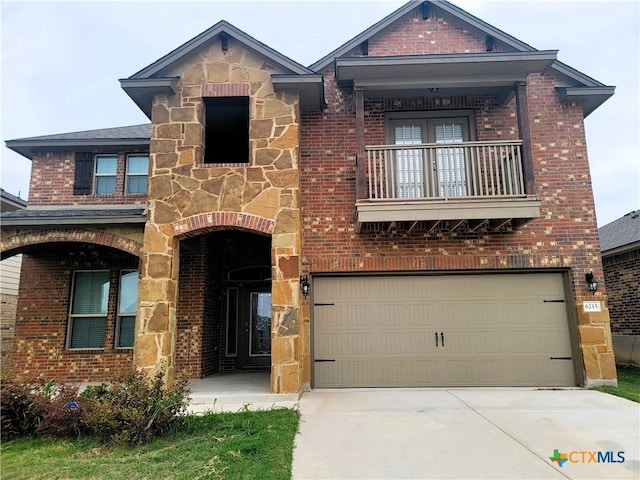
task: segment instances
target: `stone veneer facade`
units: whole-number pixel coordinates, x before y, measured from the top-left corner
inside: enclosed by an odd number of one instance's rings
[[[173,380],[176,371],[175,357],[177,330],[176,316],[180,243],[182,239],[220,229],[239,229],[271,236],[272,249],[272,322],[271,387],[273,392],[298,392],[301,387],[301,337],[298,325],[300,314],[299,280],[301,235],[298,157],[299,137],[299,103],[297,94],[275,92],[270,79],[273,68],[266,60],[229,38],[228,51],[223,51],[219,40],[213,42],[204,50],[166,75],[181,77],[176,95],[157,96],[152,107],[152,133],[150,145],[149,214],[144,236],[135,353],[135,366],[149,371],[160,367],[166,369],[167,380]],[[204,150],[215,146],[205,146],[205,97],[249,96],[249,162],[245,164],[204,164]]]

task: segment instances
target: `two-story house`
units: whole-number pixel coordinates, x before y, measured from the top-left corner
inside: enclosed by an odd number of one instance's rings
[[[11,140],[6,145],[33,161],[29,205],[26,211],[3,215],[2,255],[24,254],[13,367],[19,372],[73,381],[107,380],[131,365],[149,372],[161,368],[168,378],[200,378],[216,372],[270,369],[272,392],[298,392],[307,387],[416,386],[557,386],[615,384],[616,377],[583,122],[615,90],[558,61],[556,51],[539,51],[445,1],[410,2],[307,68],[223,21],[121,82],[122,88],[150,119],[151,124]]]

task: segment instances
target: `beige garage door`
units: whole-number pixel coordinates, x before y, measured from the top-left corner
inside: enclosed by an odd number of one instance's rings
[[[489,386],[575,386],[571,347],[561,274],[497,274],[490,275],[331,277],[317,277],[313,283],[314,301],[313,329],[314,387]]]

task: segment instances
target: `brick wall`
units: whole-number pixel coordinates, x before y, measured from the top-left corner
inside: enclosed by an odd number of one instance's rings
[[[431,12],[428,19],[424,21],[420,9],[416,9],[395,25],[369,40],[369,56],[428,54],[471,53],[486,52],[484,38],[470,35],[468,31],[450,23],[446,19]]]
[[[237,356],[226,354],[227,288],[249,286],[246,282],[241,284],[228,281],[227,272],[238,268],[260,265],[269,265],[271,261],[271,238],[237,231],[221,231],[202,235],[181,241],[179,291],[177,309],[178,330],[176,352],[176,377],[181,378],[199,378],[221,371],[234,371],[237,367]]]
[[[207,272],[206,263],[206,253],[203,236],[183,241],[180,253],[180,267],[178,301],[176,313],[177,318],[176,371],[177,378],[201,378],[203,374],[203,363],[204,331],[212,323],[212,318],[205,313],[206,283]],[[211,342],[210,336],[207,342]]]
[[[54,205],[86,205],[97,204],[101,205],[116,204],[135,204],[146,205],[147,195],[124,195],[126,153],[119,152],[117,170],[116,193],[111,195],[73,195],[75,168],[75,152],[48,152],[44,153],[36,153],[32,160],[32,164],[29,197],[29,206]],[[103,152],[107,153],[117,153],[115,152]]]
[[[532,143],[536,193],[542,202],[542,216],[517,230],[496,234],[460,235],[416,229],[355,233],[355,164],[357,148],[354,100],[351,89],[336,86],[331,68],[324,72],[328,108],[322,112],[304,114],[301,123],[301,177],[303,220],[303,269],[309,272],[545,268],[572,268],[575,300],[580,301],[590,295],[584,286],[584,273],[592,269],[596,276],[602,276],[581,105],[563,105],[558,102],[552,76],[533,74],[527,78],[527,92]],[[367,145],[385,143],[384,112],[390,111],[474,108],[477,140],[505,140],[518,138],[515,99],[503,108],[492,96],[460,97],[369,99],[365,105],[365,136]],[[403,50],[389,53],[440,53],[460,51],[460,30],[438,19],[438,42],[408,43],[394,40]],[[428,35],[435,23],[412,16],[394,30],[398,36],[409,23],[408,36]],[[370,56],[383,51],[382,44],[390,41],[390,35],[378,37],[368,45]],[[469,39],[464,51],[482,51],[477,40]]]
[[[620,335],[640,335],[640,249],[603,258],[604,272],[608,295],[608,304],[611,322],[612,333]]]
[[[26,376],[38,376],[59,381],[107,381],[132,368],[132,349],[117,350],[113,348],[117,302],[117,288],[120,269],[137,269],[139,262],[137,257],[104,247],[84,244],[75,244],[72,248],[50,245],[46,248],[23,256],[20,296],[18,300],[13,361],[13,368],[16,373]],[[109,269],[111,273],[111,285],[108,308],[107,334],[104,351],[70,351],[66,349],[66,337],[73,270]]]

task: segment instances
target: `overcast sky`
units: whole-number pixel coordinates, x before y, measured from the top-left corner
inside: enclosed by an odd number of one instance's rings
[[[223,19],[297,62],[309,65],[401,6],[405,1],[225,2],[14,2],[1,0],[2,103],[1,120],[2,140],[99,128],[139,124],[149,121],[119,86],[118,80],[131,75]],[[599,227],[640,207],[639,43],[640,4],[637,0],[583,1],[514,1],[454,0],[454,4],[538,49],[559,49],[558,59],[607,85],[616,86],[616,94],[586,119],[588,149]],[[6,148],[2,143],[1,188],[27,198],[31,162]]]

